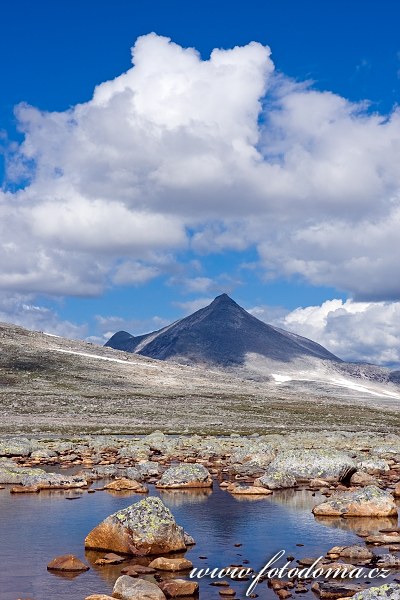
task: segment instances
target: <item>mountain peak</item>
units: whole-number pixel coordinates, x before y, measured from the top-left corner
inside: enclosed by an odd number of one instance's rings
[[[126,338],[126,334],[116,334],[123,339],[111,339],[106,344],[112,347],[122,349],[162,360],[175,359],[194,364],[216,364],[224,366],[241,365],[246,363],[248,355],[257,355],[274,361],[289,362],[301,357],[310,357],[336,361],[340,360],[315,342],[270,326],[250,314],[227,295],[223,293],[216,297],[211,304],[180,320],[158,331],[143,336]]]

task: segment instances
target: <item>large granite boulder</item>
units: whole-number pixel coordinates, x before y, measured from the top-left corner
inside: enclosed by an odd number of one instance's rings
[[[396,584],[386,584],[379,587],[374,587],[364,591],[360,592],[353,596],[353,600],[400,600],[400,585]]]
[[[183,464],[171,467],[165,471],[155,487],[167,489],[172,488],[178,489],[181,488],[207,488],[212,487],[212,479],[209,472],[203,465],[194,463],[192,464]]]
[[[113,590],[113,598],[124,600],[165,600],[165,596],[161,589],[154,583],[141,579],[133,578],[127,575],[121,575],[116,581]]]
[[[396,516],[398,511],[394,498],[391,494],[375,486],[367,486],[367,487],[334,494],[330,499],[314,507],[313,510],[314,515],[321,516],[369,517],[379,517]]]
[[[186,549],[184,528],[177,524],[172,514],[158,497],[149,497],[134,504],[109,516],[89,533],[85,541],[85,547],[89,549],[97,549],[131,555],[158,555]]]
[[[328,478],[337,479],[348,469],[356,469],[356,463],[350,456],[343,452],[336,451],[331,449],[305,449],[300,451],[299,449],[290,449],[279,453],[274,460],[270,463],[269,468],[272,472],[280,472],[293,477],[298,480],[306,480],[314,478]]]

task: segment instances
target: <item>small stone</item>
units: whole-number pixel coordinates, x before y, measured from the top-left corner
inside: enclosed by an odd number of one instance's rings
[[[155,569],[165,571],[181,571],[191,569],[194,567],[191,561],[185,558],[179,558],[175,559],[163,557],[159,557],[150,562],[149,566]]]
[[[79,559],[73,555],[69,554],[70,555],[65,555],[54,558],[47,566],[47,569],[50,571],[78,572],[83,572],[89,570],[89,567],[85,564]]]
[[[159,584],[160,589],[161,589],[167,598],[173,598],[185,596],[192,596],[198,593],[199,587],[199,583],[192,581],[188,581],[181,579],[176,579],[174,580],[165,581]]]

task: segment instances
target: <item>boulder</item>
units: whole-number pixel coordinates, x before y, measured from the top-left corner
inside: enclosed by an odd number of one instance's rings
[[[35,448],[31,441],[26,438],[11,438],[7,440],[0,440],[0,456],[28,456]]]
[[[286,472],[274,470],[270,469],[261,477],[255,480],[254,485],[257,486],[265,487],[271,490],[278,489],[291,488],[297,485],[296,479],[290,474]]]
[[[143,477],[152,477],[156,476],[160,474],[160,467],[158,463],[153,461],[145,461],[137,464],[137,469]]]
[[[42,472],[44,473],[27,475],[21,479],[21,486],[28,488],[31,491],[39,490],[54,489],[70,489],[87,487],[89,482],[83,477],[78,475],[70,476],[66,476],[62,474]]]
[[[109,516],[89,533],[85,541],[85,548],[96,549],[134,555],[152,555],[163,554],[186,549],[184,529],[177,525],[172,514],[159,498],[149,497],[134,504]]]
[[[89,570],[88,566],[75,556],[71,554],[65,555],[54,558],[47,566],[47,570],[52,571],[75,572],[83,572]]]
[[[199,589],[199,584],[194,581],[189,581],[181,579],[175,579],[173,580],[164,581],[159,584],[160,588],[167,598],[172,598],[192,596],[197,594]]]
[[[270,464],[269,469],[275,472],[281,472],[291,476],[298,480],[306,480],[314,478],[331,478],[338,479],[344,470],[357,467],[354,460],[344,453],[330,449],[302,449],[301,451],[297,449],[291,449],[280,452]]]
[[[195,464],[179,464],[181,465],[171,467],[164,472],[161,478],[156,485],[157,488],[165,488],[163,489],[173,488],[177,489],[182,488],[207,488],[212,487],[212,479],[210,474],[206,468],[203,465],[194,463]]]
[[[385,491],[375,486],[367,486],[367,487],[334,494],[329,500],[314,507],[312,512],[317,516],[334,516],[357,517],[376,517],[397,516],[397,507],[392,495]]]
[[[351,545],[353,546],[338,547],[334,547],[327,552],[327,557],[334,559],[340,558],[344,558],[356,561],[369,561],[375,556],[369,549],[364,546],[358,545]]]
[[[125,469],[125,476],[126,478],[141,482],[142,480],[143,482],[143,476],[141,472],[135,467],[129,467]]]
[[[29,475],[31,476],[46,475],[45,471],[41,469],[32,469],[24,467],[17,467],[14,463],[10,463],[0,462],[0,484],[21,484],[24,478]]]
[[[395,496],[393,497],[400,498],[400,482],[396,484],[393,494]]]
[[[165,596],[161,589],[155,584],[146,580],[133,578],[127,575],[121,575],[116,581],[113,590],[113,598],[123,600],[165,600]]]
[[[397,556],[393,554],[387,553],[379,555],[378,559],[376,562],[376,567],[382,568],[399,569],[400,567],[400,556]]]
[[[317,593],[322,600],[340,600],[341,598],[345,598],[354,597],[355,593],[363,589],[363,586],[358,584],[337,582],[322,581],[320,582],[316,582],[313,584],[311,589]]]
[[[151,568],[164,571],[182,571],[192,569],[193,565],[191,561],[185,558],[176,558],[158,557],[152,561],[149,565]]]
[[[353,600],[400,600],[400,585],[396,584],[386,584],[379,587],[374,587],[356,594],[353,596]]]
[[[125,478],[121,478],[123,479],[118,479],[106,485],[103,489],[110,491],[132,491],[136,493],[148,493],[148,487],[137,481]]]

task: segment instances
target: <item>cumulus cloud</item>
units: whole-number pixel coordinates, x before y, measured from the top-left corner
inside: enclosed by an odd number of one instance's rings
[[[278,314],[275,308],[259,306],[252,308],[250,312],[255,316],[267,322],[311,339],[319,343],[344,360],[353,361],[361,361],[384,365],[400,365],[400,302],[357,302],[350,300],[333,299],[325,302],[320,305],[296,309],[285,314],[281,310]]]
[[[183,48],[164,37],[152,34],[139,38],[132,49],[132,66],[127,72],[97,86],[91,99],[64,112],[48,112],[22,104],[15,111],[24,142],[8,152],[8,183],[0,197],[0,262],[5,265],[0,275],[0,288],[26,293],[36,292],[66,295],[98,295],[110,284],[142,283],[166,271],[153,258],[158,253],[176,253],[190,248],[196,254],[257,248],[260,269],[273,276],[300,276],[310,283],[337,287],[358,300],[398,299],[400,295],[399,237],[400,205],[400,110],[396,107],[389,116],[373,113],[367,103],[355,103],[328,91],[318,91],[308,82],[296,82],[275,72],[269,48],[255,42],[228,50],[214,50],[208,60],[203,60],[194,48]]]
[[[78,325],[60,318],[56,311],[35,303],[32,295],[17,294],[8,294],[0,293],[0,322],[12,323],[35,331],[41,331],[69,338],[78,339],[83,338],[87,333],[87,329],[85,325]]]

